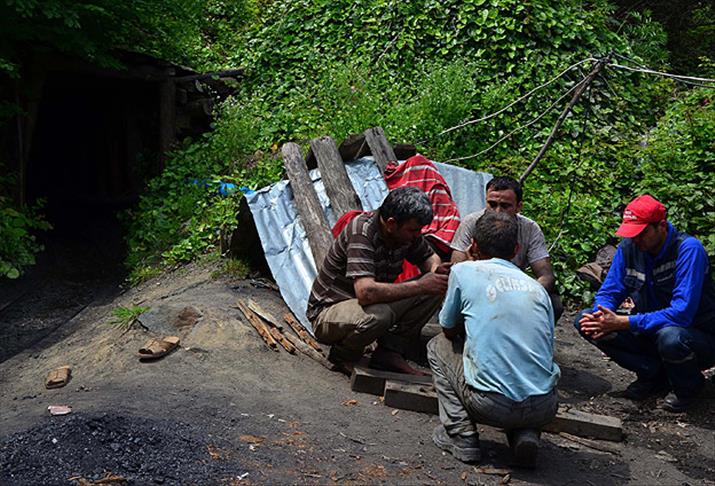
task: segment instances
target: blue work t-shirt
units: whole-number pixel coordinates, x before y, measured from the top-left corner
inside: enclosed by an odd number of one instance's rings
[[[440,317],[440,323],[445,328],[451,328],[463,323],[466,331],[466,337],[463,355],[465,379],[468,384],[477,390],[499,393],[518,403],[531,396],[548,394],[555,386],[560,375],[559,367],[553,361],[554,328],[553,323],[553,309],[547,292],[537,281],[531,278],[510,262],[495,258],[490,260],[463,262],[452,267],[449,279],[449,286]]]

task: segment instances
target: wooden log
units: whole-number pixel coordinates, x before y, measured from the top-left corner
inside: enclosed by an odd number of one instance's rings
[[[554,421],[543,427],[542,430],[546,432],[556,433],[565,432],[573,435],[603,440],[618,441],[622,440],[623,435],[622,422],[619,418],[582,412],[574,409],[569,409],[561,407]]]
[[[365,131],[365,138],[373,156],[381,171],[384,172],[386,166],[389,161],[395,161],[397,159],[393,150],[386,138],[383,129],[380,127],[374,127]]]
[[[395,144],[394,148],[394,152],[397,160],[405,160],[417,154],[416,146],[409,144]]]
[[[385,388],[385,382],[390,381],[423,385],[432,383],[432,375],[423,376],[398,373],[377,370],[356,365],[351,376],[351,390],[356,392],[372,394],[377,396],[383,395]]]
[[[298,337],[291,335],[288,331],[284,335],[287,340],[291,342],[298,350],[307,356],[311,358],[323,366],[327,369],[331,371],[335,370],[335,366],[322,355],[302,341]]]
[[[283,316],[284,320],[303,341],[316,351],[323,354],[323,350],[315,340],[299,322],[295,318],[291,313],[285,313]]]
[[[315,155],[325,189],[336,217],[338,218],[350,210],[361,210],[362,206],[349,178],[336,144],[332,138],[327,136],[311,139],[310,146]]]
[[[389,407],[425,413],[438,414],[438,401],[436,392],[434,388],[431,384],[416,384],[402,383],[388,380],[385,385],[384,390],[384,404]]]
[[[269,329],[272,336],[285,350],[291,354],[295,354],[296,349],[289,340],[287,340],[285,336],[281,333],[279,329],[275,327],[270,327]]]
[[[316,268],[319,270],[332,243],[332,236],[326,219],[308,173],[305,162],[302,157],[299,145],[290,142],[283,145],[282,150],[284,163],[290,182],[299,217],[304,227],[313,256]]]
[[[604,443],[588,439],[578,437],[561,431],[558,435],[568,440],[582,445],[589,448],[600,451],[610,453],[616,455],[620,455],[621,453],[620,449],[616,446],[609,443]]]
[[[238,308],[249,322],[256,330],[270,348],[277,352],[278,352],[277,343],[266,326],[248,307],[245,303],[238,299],[236,305]]]

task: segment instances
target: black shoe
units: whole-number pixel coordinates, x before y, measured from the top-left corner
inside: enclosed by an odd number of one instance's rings
[[[647,380],[638,378],[627,387],[623,393],[623,397],[635,401],[642,401],[654,396],[664,393],[669,390],[669,385],[665,379],[657,380]]]
[[[674,392],[670,392],[665,398],[663,404],[660,406],[665,410],[674,413],[681,413],[686,411],[689,406],[693,404],[696,399],[696,395],[688,398],[679,398]]]
[[[450,436],[442,424],[440,424],[434,430],[432,438],[435,445],[441,449],[452,454],[457,459],[465,463],[478,463],[481,459],[481,454],[479,446],[478,435],[464,436]]]
[[[528,468],[534,468],[536,465],[536,460],[538,452],[539,440],[539,431],[535,429],[520,429],[512,431],[508,435],[510,446],[511,446],[516,466]]]

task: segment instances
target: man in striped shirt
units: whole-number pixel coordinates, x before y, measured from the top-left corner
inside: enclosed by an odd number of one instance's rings
[[[447,287],[449,263],[443,264],[421,234],[422,228],[430,223],[433,217],[431,204],[426,194],[418,188],[403,186],[390,192],[378,211],[364,213],[354,218],[343,230],[334,242],[323,263],[312,287],[306,315],[313,325],[314,333],[319,342],[331,345],[330,360],[345,372],[351,372],[353,364],[361,358],[366,346],[377,340],[378,346],[372,354],[370,366],[380,369],[417,374],[421,373],[409,365],[397,350],[406,339],[417,338],[421,329],[438,308]],[[393,283],[401,272],[404,260],[418,266],[423,272],[419,278],[399,283]]]

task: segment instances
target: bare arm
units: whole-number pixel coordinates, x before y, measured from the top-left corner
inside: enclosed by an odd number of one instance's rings
[[[423,273],[432,272],[436,271],[441,264],[442,263],[440,258],[436,253],[433,254],[426,260],[420,265],[420,268]]]
[[[363,277],[356,280],[354,284],[354,289],[359,304],[363,306],[385,302],[390,302],[420,295],[442,295],[446,292],[448,280],[447,274],[440,274],[432,272],[428,272],[418,279],[397,283],[388,283],[376,282],[373,277]]]
[[[547,257],[531,263],[531,268],[538,282],[550,293],[554,292],[555,288],[555,278],[552,267],[550,262],[550,258]]]
[[[453,250],[452,253],[451,258],[451,262],[454,264],[464,261],[468,259],[468,256],[466,251]]]

